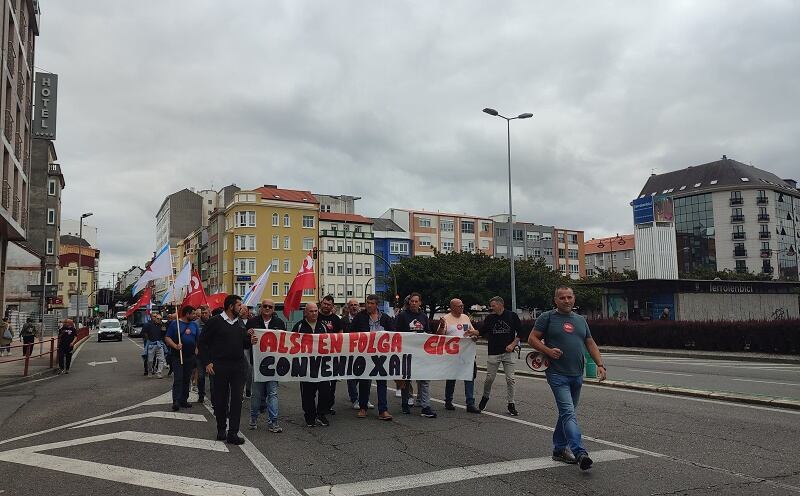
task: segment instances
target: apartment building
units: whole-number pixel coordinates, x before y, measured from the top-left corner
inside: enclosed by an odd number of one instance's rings
[[[375,265],[373,223],[371,219],[355,214],[319,212],[320,227],[319,234],[319,273],[320,287],[323,295],[328,294],[333,295],[336,304],[344,304],[349,299],[354,297],[362,301],[366,295],[372,293],[375,286]]]
[[[636,270],[635,238],[633,234],[624,234],[615,236],[600,238],[593,238],[587,241],[583,245],[585,257],[586,276],[590,277],[602,271],[612,271],[616,273],[622,273],[627,270]]]
[[[396,209],[389,209],[379,217],[391,220],[402,229],[409,233],[409,238],[412,242],[412,254],[416,256],[432,256],[436,251],[444,253],[456,251],[462,251],[475,253],[480,252],[492,256],[494,252],[494,230],[493,221],[489,218],[460,214],[437,213],[418,210]]]

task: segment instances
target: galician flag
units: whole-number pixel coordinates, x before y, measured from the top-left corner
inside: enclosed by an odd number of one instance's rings
[[[182,289],[191,285],[192,272],[190,262],[187,261],[179,274],[175,278],[174,283],[170,285],[162,298],[162,305],[163,305],[169,302],[174,302],[178,301]]]
[[[283,312],[286,318],[288,319],[292,311],[299,309],[304,290],[316,288],[316,279],[314,269],[314,261],[311,252],[309,252],[295,278],[284,301],[284,307]]]
[[[169,243],[167,243],[159,250],[147,269],[140,278],[134,285],[132,289],[132,294],[135,295],[148,285],[147,283],[161,278],[168,277],[172,274],[172,261]]]
[[[260,301],[262,295],[267,284],[273,266],[270,264],[243,298],[242,304],[249,307],[256,306]]]

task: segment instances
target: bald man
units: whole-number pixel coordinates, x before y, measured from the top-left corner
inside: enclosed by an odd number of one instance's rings
[[[469,317],[463,313],[464,309],[464,304],[460,299],[455,298],[450,301],[450,312],[440,319],[437,334],[459,337],[471,337],[476,340],[480,333],[473,326]],[[473,372],[473,380],[469,381],[464,381],[464,386],[466,402],[466,410],[470,413],[478,413],[482,412],[475,406],[474,393],[474,381],[477,369],[474,363]],[[445,390],[445,408],[448,410],[455,410],[453,403],[453,398],[456,380],[447,380]]]
[[[328,381],[322,381],[320,382],[300,382],[302,406],[307,427],[313,427],[317,425],[328,427],[330,424],[325,414],[330,405],[329,392],[330,394],[330,385]],[[293,326],[292,332],[309,333],[314,334],[327,332],[324,324],[319,319],[319,313],[318,306],[314,303],[308,303],[303,311],[303,319]]]

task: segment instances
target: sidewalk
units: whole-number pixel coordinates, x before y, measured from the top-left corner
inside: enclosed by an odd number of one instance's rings
[[[21,359],[23,355],[21,347],[11,348],[11,355],[0,357],[0,387],[6,386],[33,379],[35,377],[54,372],[58,366],[57,349],[54,348],[53,359],[53,368],[50,367],[50,357],[49,353],[50,347],[49,341],[45,341],[42,346],[37,342],[34,346],[33,355],[39,355],[40,351],[40,345],[44,355],[40,357],[30,358],[27,376],[23,375],[25,362]],[[88,340],[88,336],[79,340],[75,346],[75,352]],[[16,339],[12,345],[13,346],[20,344]]]

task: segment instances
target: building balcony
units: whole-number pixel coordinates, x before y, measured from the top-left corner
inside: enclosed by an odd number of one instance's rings
[[[772,255],[772,250],[770,249],[762,249],[761,248],[760,253],[761,258],[770,258]]]
[[[731,206],[738,205],[743,205],[743,198],[739,197],[740,198],[730,198],[730,204]]]
[[[347,231],[337,230],[320,230],[320,236],[323,237],[349,238],[354,239],[373,239],[374,236],[372,232]]]
[[[15,72],[16,66],[16,48],[15,50],[13,39],[8,40],[8,46],[6,54],[6,63],[8,71],[12,74]]]
[[[11,187],[7,180],[4,180],[2,186],[2,195],[1,200],[2,207],[6,209],[6,210],[10,210],[11,204]]]
[[[768,197],[757,197],[756,202],[759,205],[767,205],[768,203]]]
[[[17,90],[18,98],[22,101],[24,102],[24,93],[25,79],[21,71],[17,73]]]
[[[746,257],[747,255],[747,250],[742,248],[735,248],[733,251],[734,257]]]
[[[13,127],[14,123],[13,116],[10,110],[6,110],[4,125],[4,136],[10,145],[13,141]]]
[[[745,216],[743,215],[732,215],[731,218],[731,222],[734,223],[743,223],[745,220]]]
[[[769,240],[771,237],[771,232],[766,231],[763,231],[759,232],[759,239],[762,240]]]
[[[758,221],[761,222],[768,222],[770,219],[770,215],[768,214],[758,214]]]
[[[743,232],[736,232],[732,233],[732,239],[735,240],[745,240],[746,238],[746,234]]]
[[[20,133],[16,133],[15,146],[14,145],[15,155],[18,160],[22,161],[23,155],[23,141]]]

